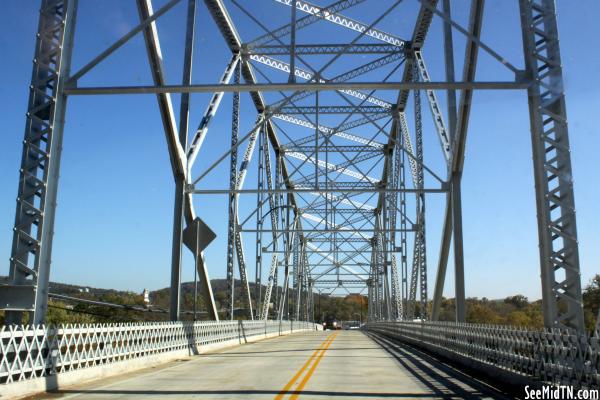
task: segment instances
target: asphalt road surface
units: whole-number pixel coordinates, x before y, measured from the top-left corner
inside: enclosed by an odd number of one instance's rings
[[[44,395],[40,398],[113,399],[169,398],[174,399],[359,399],[393,399],[504,398],[500,392],[419,351],[392,343],[382,338],[369,336],[361,331],[315,331],[284,336],[235,347],[226,350],[184,359],[121,376],[72,387],[62,388],[56,393]]]

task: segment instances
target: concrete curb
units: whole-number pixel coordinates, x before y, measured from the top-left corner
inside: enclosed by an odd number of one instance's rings
[[[191,357],[222,349],[234,347],[249,343],[280,336],[309,331],[314,329],[295,329],[291,331],[285,331],[268,333],[249,337],[241,337],[210,345],[198,346],[194,349],[176,350],[144,357],[116,362],[57,374],[35,379],[25,380],[4,385],[0,385],[0,399],[18,399],[83,383],[104,379],[146,368],[149,368],[183,358]]]

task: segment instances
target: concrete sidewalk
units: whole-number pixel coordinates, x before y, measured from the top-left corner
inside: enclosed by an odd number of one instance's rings
[[[292,399],[300,397],[308,399],[327,399],[350,398],[354,399],[407,398],[427,399],[446,398],[503,398],[500,393],[438,361],[409,348],[398,346],[378,338],[374,339],[359,331],[328,331],[305,333],[270,339],[244,345],[223,351],[173,362],[166,365],[79,387],[64,388],[55,393],[45,395],[37,398],[118,399],[164,398],[181,399]]]

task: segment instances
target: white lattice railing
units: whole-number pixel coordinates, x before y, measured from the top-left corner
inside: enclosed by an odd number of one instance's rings
[[[179,350],[189,350],[194,352],[208,345],[244,339],[278,333],[315,329],[315,324],[297,321],[236,321],[212,322],[162,322],[107,324],[70,324],[66,325],[29,327],[19,326],[3,326],[0,331],[0,385],[90,367]]]
[[[373,322],[366,325],[366,329],[398,340],[422,347],[437,353],[445,353],[477,361],[519,376],[560,385],[570,385],[581,388],[600,388],[600,339],[597,334],[592,336],[582,335],[572,331],[558,330],[530,330],[509,326],[443,322]]]

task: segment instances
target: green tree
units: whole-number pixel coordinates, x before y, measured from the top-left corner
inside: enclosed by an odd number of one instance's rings
[[[46,318],[46,324],[58,324],[81,323],[92,323],[97,322],[97,318],[92,315],[71,311],[73,307],[59,301],[49,300],[48,312]]]
[[[467,307],[467,317],[466,315],[467,322],[472,323],[496,324],[500,324],[503,322],[502,318],[487,305],[479,302],[476,303],[472,301],[470,301]]]
[[[527,327],[532,325],[530,317],[523,311],[513,311],[508,314],[504,322],[508,325],[516,326]]]
[[[515,295],[513,296],[507,297],[504,301],[504,303],[513,305],[518,309],[522,309],[528,306],[529,302],[527,297],[523,295]]]
[[[586,329],[589,331],[593,331],[595,329],[596,321],[598,314],[600,306],[600,274],[596,274],[592,279],[583,292],[584,313]]]

